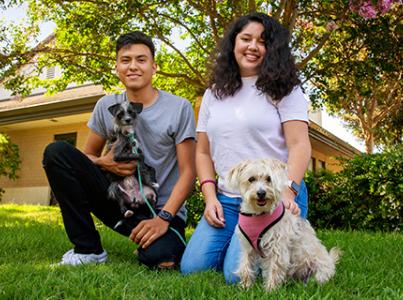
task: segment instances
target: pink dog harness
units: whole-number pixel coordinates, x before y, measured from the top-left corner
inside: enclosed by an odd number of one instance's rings
[[[264,213],[259,215],[242,213],[242,212],[239,213],[239,217],[238,224],[240,231],[245,237],[254,249],[259,253],[261,257],[265,257],[260,245],[260,242],[264,234],[273,226],[284,216],[285,208],[283,202],[276,207],[276,208],[272,214]]]

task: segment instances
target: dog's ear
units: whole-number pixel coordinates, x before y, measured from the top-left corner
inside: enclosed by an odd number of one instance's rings
[[[109,107],[108,108],[109,112],[115,117],[118,111],[121,106],[121,104],[117,103]]]
[[[226,177],[226,186],[232,189],[238,189],[239,185],[239,178],[242,173],[245,169],[247,165],[251,162],[250,160],[247,160],[243,161],[234,166],[228,173]]]
[[[130,102],[130,104],[134,111],[138,114],[140,114],[143,109],[143,105],[142,103],[134,102]]]
[[[275,159],[265,159],[265,162],[270,169],[271,171],[271,176],[273,185],[275,190],[278,197],[280,197],[280,195],[285,186],[288,179],[287,170],[287,164],[279,160]]]

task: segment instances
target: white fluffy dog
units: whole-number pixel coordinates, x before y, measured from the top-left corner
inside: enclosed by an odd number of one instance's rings
[[[332,248],[329,253],[316,236],[314,230],[307,221],[285,209],[280,196],[282,191],[286,186],[287,178],[286,164],[275,159],[261,159],[257,160],[249,160],[242,162],[229,171],[226,179],[228,186],[238,190],[243,198],[241,205],[239,223],[236,230],[240,240],[242,252],[240,264],[237,273],[240,278],[242,287],[249,288],[254,281],[260,268],[266,290],[271,291],[283,283],[288,278],[298,279],[307,282],[312,275],[320,284],[327,281],[335,274],[335,266],[341,252],[336,248]],[[256,232],[257,227],[263,228]]]

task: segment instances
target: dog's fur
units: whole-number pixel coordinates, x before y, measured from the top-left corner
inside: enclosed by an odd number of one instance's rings
[[[266,291],[270,291],[278,287],[289,278],[307,281],[311,275],[320,283],[328,281],[335,273],[335,267],[341,252],[335,247],[328,252],[317,237],[309,222],[297,216],[286,210],[282,219],[272,227],[264,234],[260,244],[264,257],[260,256],[258,252],[253,248],[237,227],[236,232],[240,240],[242,253],[239,268],[237,272],[244,288],[250,287],[256,278],[259,268],[261,270]],[[281,202],[281,192],[286,186],[287,178],[286,164],[274,159],[244,160],[228,172],[226,180],[229,187],[239,190],[243,200],[240,209],[241,213],[253,214],[272,213]]]
[[[158,187],[155,177],[155,170],[151,167],[145,164],[143,155],[138,141],[135,137],[135,129],[139,113],[142,111],[142,104],[129,102],[125,102],[119,105],[119,103],[109,107],[109,111],[114,117],[114,137],[107,147],[107,151],[113,151],[114,161],[121,162],[136,160],[138,169],[139,168],[143,186],[143,191],[145,196],[153,207],[157,200],[156,190]],[[137,208],[145,203],[140,191],[138,175],[136,170],[135,174],[123,178],[113,174],[111,178],[111,183],[108,189],[108,197],[119,204],[121,211],[125,218],[130,217],[133,213],[132,208]],[[128,137],[132,135],[132,140]]]

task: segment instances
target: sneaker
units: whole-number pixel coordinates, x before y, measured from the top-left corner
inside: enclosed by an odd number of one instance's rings
[[[79,265],[95,263],[105,263],[107,260],[107,253],[108,252],[104,251],[100,254],[85,254],[75,253],[73,248],[63,255],[61,262],[55,265]]]

